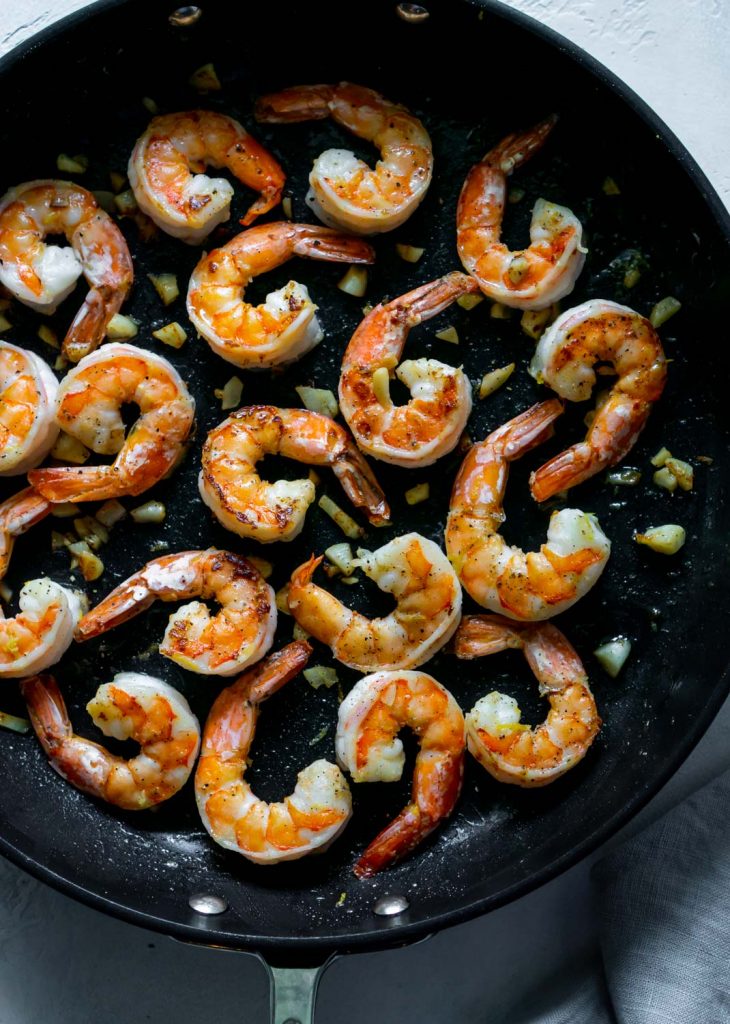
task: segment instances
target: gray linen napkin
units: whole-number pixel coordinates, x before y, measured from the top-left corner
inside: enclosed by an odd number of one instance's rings
[[[598,862],[592,872],[599,926],[601,956],[580,965],[572,965],[554,986],[533,992],[509,1018],[510,1024],[730,1024],[730,772],[726,773],[678,805],[656,822]]]

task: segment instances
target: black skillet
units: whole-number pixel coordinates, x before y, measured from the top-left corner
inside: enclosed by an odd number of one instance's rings
[[[0,68],[3,189],[23,180],[55,176],[58,152],[88,154],[87,188],[109,189],[108,170],[124,170],[133,142],[149,120],[143,96],[169,111],[207,105],[240,118],[283,162],[296,220],[310,219],[303,200],[311,160],[328,145],[354,144],[328,121],[292,126],[255,126],[251,110],[256,95],[294,83],[349,79],[375,87],[419,113],[433,136],[436,172],[427,200],[404,227],[375,241],[379,260],[370,275],[368,301],[394,297],[457,266],[453,218],[458,191],[469,166],[503,135],[557,110],[561,119],[544,151],[514,177],[525,196],[507,210],[507,239],[515,248],[525,237],[532,202],[541,195],[571,206],[585,226],[590,254],[570,304],[598,295],[647,311],[667,293],[681,299],[682,309],[661,331],[671,363],[668,390],[627,462],[644,474],[638,488],[614,488],[598,477],[571,493],[570,504],[596,512],[615,547],[601,583],[559,622],[586,660],[605,725],[586,761],[559,782],[535,793],[498,785],[470,759],[460,805],[450,822],[402,864],[365,883],[350,872],[358,852],[405,802],[409,784],[354,787],[355,815],[344,836],[326,855],[275,868],[259,869],[211,844],[198,819],[189,788],[155,813],[125,815],[86,798],[53,774],[33,736],[1,735],[0,850],[31,873],[95,907],[181,939],[262,953],[274,963],[318,964],[335,951],[357,951],[404,943],[486,912],[542,884],[601,843],[660,788],[702,735],[728,690],[728,575],[728,351],[725,317],[730,290],[730,221],[719,200],[682,146],[643,103],[599,65],[560,37],[497,3],[431,0],[427,19],[409,7],[400,18],[393,3],[236,5],[210,0],[188,26],[171,24],[172,4],[158,0],[105,0],[57,24],[5,58]],[[178,352],[164,349],[149,332],[172,318],[185,322],[183,299],[164,310],[145,274],[173,270],[183,286],[200,253],[165,236],[145,243],[130,220],[122,222],[136,265],[136,284],[126,310],[143,324],[137,343],[167,355],[186,377],[199,405],[197,441],[180,471],[153,491],[169,508],[162,527],[118,526],[103,555],[107,572],[87,590],[94,603],[165,544],[172,550],[215,545],[255,553],[212,521],[197,497],[196,480],[201,439],[223,417],[213,394],[235,371],[193,338]],[[472,380],[514,359],[519,367],[506,389],[476,407],[468,430],[475,439],[544,395],[525,371],[532,347],[518,320],[492,320],[487,301],[470,313],[455,307],[412,335],[408,351],[463,364]],[[157,673],[181,689],[202,719],[221,683],[187,674],[152,651],[171,609],[161,606],[98,641],[72,647],[58,670],[76,728],[90,729],[83,707],[100,682],[129,667]],[[261,796],[271,800],[290,790],[298,769],[316,757],[332,755],[338,695],[298,680],[270,700],[261,719],[250,777]],[[336,388],[340,356],[364,304],[335,288],[342,269],[298,261],[250,289],[254,298],[294,276],[311,287],[327,336],[319,348],[282,374],[245,375],[244,401],[297,406],[296,383]],[[371,547],[411,528],[440,540],[457,453],[428,471],[408,473],[376,464],[394,511],[393,529],[367,532]],[[427,666],[467,708],[490,688],[507,689],[535,721],[545,712],[517,654],[462,664],[444,651]],[[561,418],[555,439],[514,467],[508,493],[506,536],[527,548],[541,543],[548,516],[527,495],[528,471],[582,434],[585,407],[573,407]],[[50,553],[50,520],[19,542],[7,582],[14,586],[38,574],[69,580],[66,555]],[[273,559],[275,587],[309,554],[343,538],[331,522],[314,510],[299,541],[254,552]],[[662,444],[695,464],[695,490],[672,496],[652,485],[649,458]],[[664,558],[632,543],[633,529],[679,521],[689,537],[680,555]],[[590,653],[602,640],[621,634],[633,640],[632,656],[616,681],[604,674]],[[7,339],[53,357],[36,337],[39,317],[17,306]],[[202,100],[186,82],[194,68],[213,60],[224,89]],[[336,592],[371,613],[387,606],[361,583]],[[646,258],[642,277],[630,292],[622,283],[629,249]],[[374,914],[375,902],[385,895],[405,897],[408,909],[392,918]],[[225,911],[209,917],[191,909],[190,897],[200,893],[218,898]],[[426,478],[431,484],[431,500],[410,509],[403,490]],[[230,238],[251,197],[238,187],[233,218],[217,238]],[[426,249],[419,264],[404,263],[393,249],[398,240]],[[61,334],[81,300],[77,290],[52,320]],[[433,337],[446,324],[456,325],[462,343],[455,349]],[[2,706],[20,711],[13,685],[4,687]],[[277,645],[291,638],[291,619],[281,616]],[[619,184],[620,195],[603,193],[607,175]],[[344,690],[357,675],[337,666]],[[323,488],[341,501],[337,485],[327,476]],[[293,472],[291,466],[271,463],[270,475]],[[328,651],[318,648],[314,661],[331,665]],[[6,480],[3,497],[18,485]]]

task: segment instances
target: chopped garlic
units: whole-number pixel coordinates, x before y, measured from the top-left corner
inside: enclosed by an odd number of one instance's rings
[[[668,555],[674,554],[680,550],[685,543],[686,535],[684,528],[676,524],[667,524],[662,526],[650,528],[644,533],[634,533],[634,540],[638,543],[649,547],[656,552]]]
[[[74,557],[71,564],[72,569],[78,566],[84,579],[88,582],[92,582],[99,578],[104,571],[104,563],[91,550],[86,542],[82,540],[68,545],[68,549]]]
[[[60,502],[52,505],[50,514],[55,518],[63,519],[64,518],[71,518],[78,515],[81,511],[78,505],[70,502]]]
[[[603,180],[602,189],[605,195],[610,196],[620,195],[621,191],[615,180],[612,177],[608,176]]]
[[[224,411],[236,408],[240,405],[243,388],[243,383],[238,376],[232,376],[226,383],[222,389],[215,389],[214,394],[221,402],[221,407]]]
[[[405,261],[410,263],[414,263],[418,262],[425,252],[424,248],[415,247],[410,245],[402,244],[397,243],[395,247],[400,257]]]
[[[4,313],[0,312],[0,333],[9,330],[12,326],[11,322],[7,318]]]
[[[171,347],[178,349],[186,342],[187,335],[183,327],[177,322],[172,322],[152,332],[152,336],[158,340]]]
[[[677,483],[682,490],[689,491],[693,490],[694,474],[693,467],[688,463],[670,456],[665,463],[665,467],[676,479]]]
[[[138,209],[135,197],[132,190],[127,190],[114,196],[114,201],[117,209],[120,215],[127,216],[134,214]]]
[[[146,96],[142,98],[142,104],[149,113],[154,116],[159,113],[159,108],[156,102],[151,98]]]
[[[61,431],[56,442],[50,452],[51,456],[62,461],[77,464],[82,464],[86,462],[90,456],[90,451],[79,441],[75,438]]]
[[[522,315],[520,323],[523,332],[534,340],[539,340],[547,327],[559,314],[559,306],[556,302],[550,306],[541,310],[525,310]]]
[[[430,486],[428,482],[423,482],[411,488],[405,492],[405,498],[408,505],[412,506],[426,501],[430,495]]]
[[[616,678],[626,661],[631,651],[631,641],[625,637],[619,637],[598,647],[593,653],[603,668],[612,678]]]
[[[283,614],[291,615],[288,603],[289,585],[287,582],[275,595],[275,603],[278,611]]]
[[[455,303],[468,312],[484,301],[484,295],[477,293],[468,293],[458,297]]]
[[[662,447],[654,456],[650,461],[653,466],[658,467],[664,466],[668,458],[671,458],[671,452],[666,447]]]
[[[348,576],[359,566],[359,561],[354,558],[350,545],[346,542],[341,542],[326,549],[324,553],[326,558],[345,575]]]
[[[87,171],[89,163],[88,157],[82,154],[72,156],[62,153],[57,156],[56,163],[57,169],[63,173],[78,174],[82,174]]]
[[[247,559],[257,570],[264,579],[269,579],[273,572],[273,567],[272,563],[261,557],[251,555]]]
[[[106,333],[106,337],[112,340],[129,340],[135,337],[138,333],[138,324],[133,318],[117,313],[112,316],[107,326]]]
[[[312,666],[305,669],[302,674],[312,688],[317,689],[321,687],[330,688],[338,683],[338,675],[334,668],[322,666]]]
[[[323,389],[300,385],[295,388],[296,391],[305,408],[329,417],[334,418],[338,415],[339,411],[337,400],[333,392],[328,389]]]
[[[31,727],[30,721],[24,718],[0,711],[0,726],[7,729],[21,734],[25,734],[29,732]]]
[[[338,525],[345,535],[352,539],[358,538],[364,535],[365,531],[327,495],[322,495],[319,500],[318,504],[321,509]]]
[[[126,516],[126,510],[117,499],[111,499],[104,503],[96,513],[95,518],[101,523],[108,528],[112,527],[123,518]]]
[[[653,480],[654,484],[665,489],[671,493],[676,490],[678,483],[677,479],[673,473],[665,466],[656,471],[653,475]]]
[[[499,302],[493,302],[490,307],[490,318],[495,319],[509,319],[511,316],[511,308]]]
[[[292,629],[292,636],[295,641],[305,641],[309,639],[310,635],[298,622],[295,622]]]
[[[51,328],[46,325],[42,325],[38,328],[37,335],[40,340],[54,349],[60,349],[58,338],[55,332]]]
[[[166,507],[162,502],[155,500],[151,500],[135,508],[130,511],[130,515],[136,523],[149,524],[157,524],[163,522],[166,516]]]
[[[667,296],[662,299],[652,308],[649,319],[653,327],[659,328],[681,309],[681,302],[672,296]]]
[[[168,307],[180,294],[176,275],[169,273],[164,273],[159,275],[148,273],[147,277],[153,285],[164,305]]]
[[[222,87],[213,63],[207,63],[194,71],[189,80],[189,84],[200,93],[204,93],[220,91]]]
[[[282,210],[285,217],[289,220],[293,220],[292,198],[287,196],[282,199]]]
[[[391,406],[390,391],[390,373],[386,366],[380,366],[373,372],[372,381],[373,393],[376,399],[382,407],[387,408]]]
[[[486,374],[482,379],[479,390],[479,398],[483,399],[494,393],[505,384],[515,370],[515,364],[511,363],[503,367],[494,370]]]
[[[438,332],[434,336],[440,340],[454,344],[459,344],[459,337],[456,329],[452,326],[448,326],[448,327]]]
[[[351,266],[338,283],[338,288],[349,295],[360,298],[364,296],[367,288],[367,282],[368,278],[367,271],[363,266]]]

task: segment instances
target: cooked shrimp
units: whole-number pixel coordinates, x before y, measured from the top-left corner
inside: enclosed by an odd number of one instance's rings
[[[610,301],[593,299],[563,313],[541,337],[530,367],[530,373],[570,402],[588,399],[597,379],[593,365],[600,361],[612,364],[618,376],[603,404],[599,404],[585,440],[572,446],[543,465],[531,477],[531,491],[537,501],[544,501],[556,493],[574,486],[620,461],[633,447],[666,383],[667,366],[660,338],[649,320],[629,308]]]
[[[13,618],[5,618],[0,608],[0,678],[22,678],[44,670],[59,661],[72,642],[75,628],[84,610],[85,598],[77,592],[62,586],[47,578],[26,581],[19,594],[19,613]]]
[[[59,429],[55,419],[55,402],[59,384],[48,364],[35,354],[0,340],[0,476],[10,476],[25,473],[43,460],[55,443]]]
[[[503,504],[510,463],[544,440],[552,430],[552,423],[562,411],[561,403],[555,399],[534,406],[500,427],[468,452],[454,483],[446,531],[446,545],[449,557],[469,595],[482,606],[521,620],[543,620],[564,611],[591,589],[605,567],[610,551],[610,544],[594,515],[574,509],[562,509],[551,516],[546,542],[539,551],[527,553],[508,545],[498,531],[505,518]]]
[[[329,229],[311,225],[276,222],[251,228],[202,258],[191,275],[187,297],[188,315],[196,328],[218,355],[235,365],[250,368],[263,368],[297,360],[325,337],[316,316],[317,306],[311,301],[307,288],[295,281],[268,294],[263,304],[255,306],[243,300],[244,291],[254,277],[273,270],[296,255],[318,260],[353,263],[373,263],[373,249],[361,240],[347,237]]]
[[[397,603],[395,610],[384,617],[371,620],[345,606],[325,590],[310,581],[322,558],[313,558],[293,572],[288,592],[288,605],[293,616],[309,634],[330,646],[336,658],[353,669],[366,672],[378,669],[401,669],[418,667],[438,652],[449,640],[457,627],[461,611],[461,589],[456,575],[443,552],[434,542],[412,532],[391,541],[374,552],[358,551],[361,569],[384,592],[392,594]]]
[[[295,642],[269,657],[220,693],[212,707],[204,728],[201,755],[195,778],[196,801],[204,826],[216,842],[258,864],[272,864],[300,858],[308,854],[321,851],[341,833],[352,815],[351,798],[347,782],[337,766],[323,759],[315,761],[299,773],[294,791],[281,802],[267,803],[255,796],[244,776],[249,763],[249,753],[254,737],[260,703],[299,673],[309,658],[312,649],[306,642]]]
[[[423,672],[380,671],[361,679],[340,705],[335,744],[338,761],[351,775],[355,782],[392,782],[401,778],[405,762],[403,745],[397,735],[402,727],[409,726],[417,736],[420,746],[414,769],[411,802],[368,846],[353,869],[358,878],[367,878],[408,854],[451,814],[461,789],[464,762],[465,732],[464,716],[452,695],[432,677]]]
[[[128,177],[139,207],[165,232],[190,244],[200,243],[219,224],[229,219],[234,188],[226,178],[211,178],[204,174],[206,167],[224,168],[245,185],[260,194],[240,223],[246,226],[278,204],[285,181],[284,172],[273,156],[234,119],[218,112],[196,110],[188,112],[167,114],[155,117],[137,141],[128,164]]]
[[[582,226],[571,210],[543,199],[538,200],[533,209],[530,230],[530,245],[522,251],[512,252],[500,240],[505,204],[507,176],[542,147],[557,120],[552,116],[525,133],[509,135],[471,169],[462,188],[457,211],[457,246],[463,265],[476,279],[487,296],[505,305],[521,309],[543,309],[571,292],[584,264],[586,250],[582,245]]]
[[[462,295],[479,289],[475,281],[462,273],[453,272],[384,305],[380,304],[367,315],[353,335],[344,356],[339,391],[341,409],[361,449],[375,458],[406,468],[427,466],[456,447],[472,408],[471,383],[462,370],[428,358],[398,362],[411,328],[436,315]],[[397,378],[409,388],[413,397],[406,405],[394,405],[389,394],[389,377],[394,369]]]
[[[4,577],[8,570],[15,539],[47,516],[53,506],[32,487],[27,487],[0,504],[0,580]]]
[[[41,313],[52,314],[73,289],[81,273],[90,287],[84,302],[68,330],[63,345],[64,354],[75,363],[97,347],[104,338],[108,323],[127,297],[133,281],[133,265],[125,239],[111,217],[100,207],[92,194],[80,186],[68,182],[38,179],[13,188],[0,199],[0,281],[18,300]],[[65,235],[70,247],[45,244],[48,235]]]
[[[111,682],[101,686],[86,707],[95,725],[107,736],[120,740],[132,739],[141,746],[140,754],[128,760],[113,754],[96,742],[74,734],[65,704],[56,680],[51,675],[38,675],[24,681],[22,690],[34,729],[51,765],[63,778],[82,791],[126,810],[143,810],[169,799],[182,788],[190,776],[200,745],[200,725],[184,697],[172,687],[157,678],[136,672],[121,672]]]
[[[255,567],[240,555],[210,548],[204,551],[187,551],[154,559],[116,588],[81,620],[76,631],[76,639],[84,642],[129,620],[147,609],[157,600],[168,602],[200,597],[171,614],[159,652],[191,672],[209,675],[229,676],[258,661],[271,647],[278,618],[273,592]],[[214,599],[221,606],[218,614],[212,615],[203,601]]]
[[[499,781],[526,787],[543,786],[553,781],[580,762],[598,733],[601,723],[583,664],[567,638],[552,624],[529,625],[517,624],[497,615],[479,615],[464,617],[455,637],[456,657],[470,659],[512,648],[521,649],[539,683],[541,696],[547,697],[550,707],[546,720],[535,728],[521,723],[521,714],[516,699],[494,691],[479,700],[466,717],[467,742],[470,751],[489,773]]]
[[[344,428],[325,415],[298,409],[283,409],[272,406],[252,406],[240,409],[209,433],[203,449],[199,488],[202,498],[225,527],[240,536],[266,543],[292,540],[301,532],[307,510],[315,496],[315,486],[309,479],[281,480],[271,483],[261,480],[256,471],[256,463],[267,455],[278,454],[310,465],[330,465],[355,507],[364,509],[369,520],[377,526],[389,522],[389,509],[383,493],[367,463]]]
[[[432,178],[433,160],[431,140],[422,123],[402,106],[392,103],[373,90],[348,83],[336,85],[299,86],[262,97],[256,104],[255,115],[258,121],[279,123],[331,118],[358,137],[373,143],[380,151],[381,157],[374,170],[347,149],[328,149],[316,159],[309,177],[310,190],[305,201],[324,223],[360,234],[374,234],[393,230],[405,222],[425,197]]]
[[[59,388],[56,417],[61,428],[98,454],[117,456],[111,465],[47,467],[30,471],[29,481],[52,502],[105,500],[125,495],[137,495],[150,488],[172,470],[184,453],[184,445],[193,424],[195,406],[184,382],[171,364],[162,357],[131,345],[109,344],[88,356],[65,376]],[[129,402],[140,408],[140,416],[126,435],[121,410]]]

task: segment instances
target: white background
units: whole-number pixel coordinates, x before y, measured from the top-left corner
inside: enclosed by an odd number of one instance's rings
[[[199,1024],[255,1024],[267,1020],[266,985],[262,968],[246,956],[186,946],[113,920],[74,903],[0,861],[0,1024],[27,1024],[41,1020],[61,1024],[102,1020],[110,1024],[166,1019]],[[567,972],[595,943],[588,873],[590,862],[584,862],[537,892],[485,918],[451,930],[406,950],[346,958],[334,964],[320,988],[317,1024],[388,1022],[446,1024],[466,1021],[501,1024],[511,1003],[558,972]],[[723,198],[730,206],[730,13],[722,0],[508,0],[508,4],[541,20],[585,48],[633,87],[659,114],[688,147]],[[635,830],[730,765],[730,704],[726,704],[705,738],[673,780],[626,831]],[[0,55],[66,13],[84,6],[83,0],[0,0]],[[485,89],[500,86],[486,79]]]

